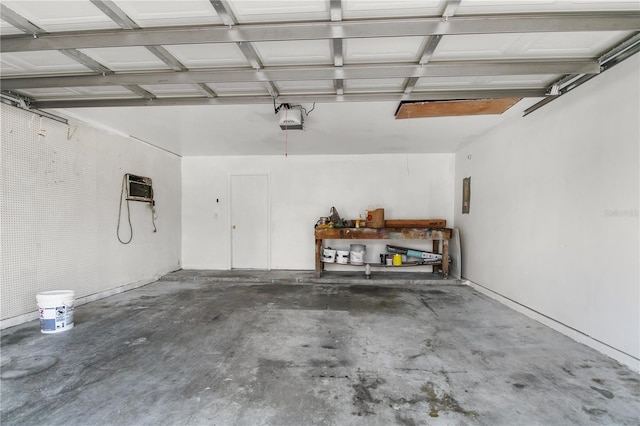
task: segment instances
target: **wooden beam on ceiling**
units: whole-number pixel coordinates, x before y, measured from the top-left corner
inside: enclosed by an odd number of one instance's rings
[[[499,98],[497,99],[450,100],[448,101],[437,101],[401,103],[394,118],[401,119],[435,117],[482,115],[497,115],[501,114],[517,103],[522,98]]]

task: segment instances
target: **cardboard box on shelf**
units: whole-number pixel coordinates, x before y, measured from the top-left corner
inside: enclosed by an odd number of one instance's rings
[[[372,228],[385,228],[384,212],[384,208],[379,208],[374,210],[366,210],[367,216],[366,220],[367,224],[366,226]]]

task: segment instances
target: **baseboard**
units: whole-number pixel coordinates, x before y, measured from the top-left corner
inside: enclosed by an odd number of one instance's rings
[[[468,280],[464,280],[461,284],[470,286],[481,293],[507,306],[512,309],[529,317],[571,338],[576,341],[585,345],[615,360],[628,367],[635,372],[640,372],[640,360],[630,355],[620,351],[593,338],[581,332],[527,307],[510,299],[483,286]]]

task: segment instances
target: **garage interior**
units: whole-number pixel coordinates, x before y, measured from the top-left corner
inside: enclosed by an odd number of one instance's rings
[[[640,118],[640,5],[637,1],[499,0],[366,1],[344,0],[267,1],[3,0],[1,5],[1,79],[0,305],[1,315],[0,419],[3,424],[546,424],[639,424],[640,400]],[[74,328],[42,334],[35,298],[44,292],[63,289],[74,291]],[[444,220],[446,226],[401,231],[351,225],[381,207],[387,220]],[[386,267],[388,245],[451,256],[441,265],[413,262]],[[367,245],[363,263],[318,262],[323,248],[348,249],[352,243]],[[317,251],[317,225],[334,210],[346,221]],[[444,228],[451,240],[429,240]]]

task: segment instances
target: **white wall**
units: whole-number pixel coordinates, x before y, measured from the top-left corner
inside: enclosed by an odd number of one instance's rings
[[[639,202],[640,88],[640,54],[630,59],[526,117],[518,118],[493,130],[456,154],[456,191],[455,224],[460,228],[463,251],[463,276],[476,283],[590,337],[586,342],[606,351],[612,350],[615,357],[637,367],[640,356]],[[468,215],[461,214],[461,195],[462,179],[471,175],[471,209]]]
[[[271,224],[271,269],[289,269],[310,270],[314,268],[314,244],[313,227],[320,216],[328,216],[330,208],[334,205],[343,218],[355,219],[368,208],[384,207],[386,218],[445,218],[450,224],[453,218],[453,196],[454,154],[421,154],[417,155],[299,156],[219,157],[184,157],[182,163],[183,195],[183,267],[198,269],[228,269],[231,263],[230,254],[229,182],[231,174],[268,174],[270,182]],[[374,260],[380,252],[369,239],[367,260]],[[341,242],[348,249],[349,242]]]
[[[122,286],[153,281],[159,276],[180,267],[181,247],[181,182],[179,157],[138,141],[111,134],[71,120],[67,125],[2,104],[1,179],[0,201],[2,246],[0,276],[2,327],[11,325],[16,321],[7,319],[35,313],[35,298],[37,293],[56,289],[71,289],[80,298],[114,290]],[[132,242],[128,245],[121,245],[116,238],[119,198],[123,174],[127,172],[152,177],[158,216],[156,223],[158,231],[154,233],[147,203],[131,202],[131,217],[134,233]],[[126,212],[123,208],[121,236],[129,236]]]

